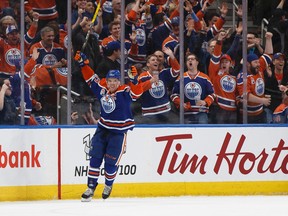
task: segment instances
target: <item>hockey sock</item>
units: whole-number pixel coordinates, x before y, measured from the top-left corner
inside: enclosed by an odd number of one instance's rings
[[[115,165],[113,165],[105,163],[104,167],[105,169],[105,184],[108,186],[112,186],[113,183],[116,177],[117,172],[117,168],[119,168]]]
[[[95,158],[92,157],[90,160],[90,164],[88,172],[88,182],[87,184],[89,188],[95,189],[98,183],[98,179],[100,174],[100,168],[102,161],[101,159]]]

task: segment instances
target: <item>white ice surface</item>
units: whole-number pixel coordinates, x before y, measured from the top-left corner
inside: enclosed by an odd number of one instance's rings
[[[73,216],[288,216],[288,196],[192,196],[194,197],[187,196],[183,197],[172,197],[150,198],[110,198],[106,200],[95,199],[88,203],[84,203],[79,200],[65,200],[43,201],[11,202],[0,202],[0,216],[64,216],[68,215]]]

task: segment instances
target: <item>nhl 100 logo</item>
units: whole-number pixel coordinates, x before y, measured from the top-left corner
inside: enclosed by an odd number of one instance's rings
[[[133,165],[119,165],[118,167],[118,171],[117,175],[135,175],[136,173],[137,167],[134,163]],[[83,138],[84,151],[86,156],[86,160],[90,160],[89,152],[91,148],[91,135],[89,134],[84,137]],[[101,168],[100,173],[101,176],[103,176],[105,175],[105,171],[104,168]],[[86,169],[88,170],[88,165]],[[77,170],[77,168],[75,169]],[[77,171],[75,172],[77,173]]]

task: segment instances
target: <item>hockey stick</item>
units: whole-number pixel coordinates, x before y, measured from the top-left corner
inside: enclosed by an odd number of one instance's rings
[[[101,5],[101,1],[103,0],[100,0],[98,4],[97,3],[97,7],[94,14],[91,22],[90,27],[85,38],[85,41],[81,49],[81,52],[83,52],[88,42],[89,37],[91,32],[91,29],[96,19],[99,12]]]

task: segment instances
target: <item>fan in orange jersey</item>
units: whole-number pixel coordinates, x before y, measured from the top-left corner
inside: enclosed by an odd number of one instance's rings
[[[0,38],[0,75],[2,76],[13,75],[16,71],[15,63],[20,62],[21,58],[21,50],[20,45],[21,45],[19,29],[14,25],[11,25],[6,28],[5,34],[6,32],[6,39],[4,39]],[[27,33],[24,35],[25,49],[27,51],[31,43],[33,38],[35,37],[37,26],[37,21],[39,14],[35,13],[34,14],[34,20]],[[26,58],[28,53],[24,52],[24,58]]]
[[[209,76],[213,84],[216,97],[214,103],[211,107],[210,117],[211,123],[222,124],[237,124],[237,104],[236,99],[238,95],[237,85],[237,81],[236,76],[231,74],[233,65],[231,57],[227,53],[221,56],[222,52],[222,46],[223,40],[227,34],[223,31],[219,33],[215,47],[211,58],[208,71],[209,72]],[[241,36],[242,29],[242,25],[236,29],[237,34]]]
[[[247,101],[248,99],[247,105],[248,123],[266,123],[266,115],[263,106],[268,106],[271,102],[271,97],[265,96],[264,91],[265,93],[264,70],[266,69],[267,65],[271,63],[271,55],[273,52],[272,39],[273,33],[267,32],[265,36],[266,40],[265,48],[265,52],[260,58],[255,54],[248,54],[247,57]],[[240,96],[242,97],[244,93],[243,84],[243,72],[240,72],[237,77],[237,86]],[[240,109],[241,114],[243,114],[242,110]]]
[[[38,30],[42,29],[48,22],[53,20],[57,20],[58,16],[58,12],[56,8],[56,1],[54,0],[25,0],[24,3],[25,10],[29,16],[33,16],[31,15],[35,12],[39,13],[39,21]]]

